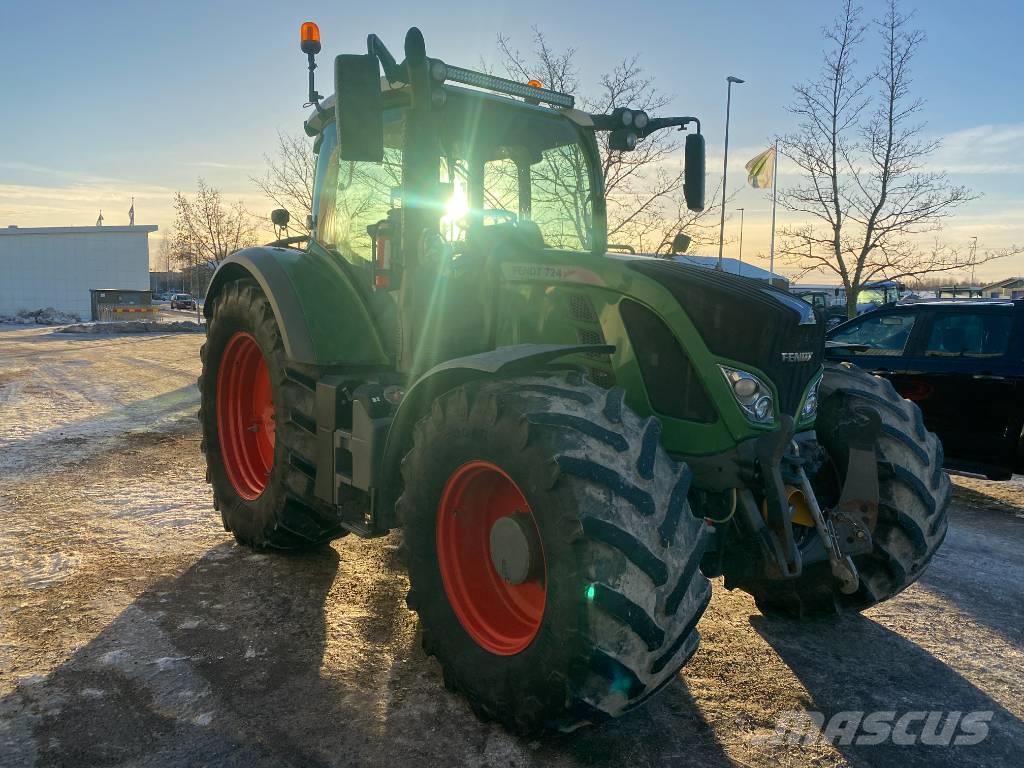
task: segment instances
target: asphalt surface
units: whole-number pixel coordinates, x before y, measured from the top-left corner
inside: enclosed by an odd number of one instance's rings
[[[1024,484],[958,479],[948,539],[920,582],[893,600],[859,615],[805,624],[761,617],[748,597],[716,586],[714,599],[700,626],[703,646],[678,678],[646,706],[607,726],[525,741],[475,717],[461,698],[444,690],[438,666],[419,649],[417,620],[403,604],[407,586],[395,536],[366,542],[349,536],[316,555],[258,555],[235,545],[211,507],[195,419],[199,334],[61,337],[48,329],[0,327],[0,766],[400,766],[913,765],[1021,765],[1024,748]],[[992,712],[986,739],[972,746],[787,744],[771,740],[779,716],[804,711]]]

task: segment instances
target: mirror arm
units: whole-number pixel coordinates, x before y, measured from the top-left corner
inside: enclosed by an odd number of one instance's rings
[[[404,65],[399,65],[379,37],[375,34],[369,34],[367,38],[367,52],[379,60],[385,76],[390,83],[400,82],[407,83],[408,79],[407,71]]]
[[[589,114],[595,130],[602,131],[608,131],[620,129],[635,132],[639,140],[659,130],[672,127],[678,127],[680,131],[685,129],[691,122],[696,123],[697,133],[701,132],[701,126],[699,118],[692,116],[666,117],[660,118],[651,118],[648,123],[643,129],[631,128],[623,128],[617,118],[611,114]]]
[[[700,121],[697,117],[689,116],[682,116],[680,117],[651,118],[646,126],[642,129],[634,129],[637,134],[638,138],[644,138],[656,131],[671,127],[678,127],[681,132],[692,122],[696,123],[697,133],[699,134],[701,130]]]

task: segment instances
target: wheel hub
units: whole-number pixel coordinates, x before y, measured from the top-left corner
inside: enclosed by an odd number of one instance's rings
[[[536,567],[541,559],[539,555],[540,545],[531,515],[521,512],[517,512],[511,515],[498,518],[491,527],[489,539],[491,563],[500,576],[509,584],[515,585],[521,584],[537,576]]]

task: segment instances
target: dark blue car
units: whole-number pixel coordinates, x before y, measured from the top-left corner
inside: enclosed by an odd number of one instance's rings
[[[850,362],[890,380],[900,394],[920,406],[927,427],[938,435],[944,445],[947,467],[986,475],[991,479],[1008,479],[1012,473],[1024,473],[1024,301],[980,300],[924,300],[906,304],[883,307],[842,324],[829,332],[826,353],[829,360]]]

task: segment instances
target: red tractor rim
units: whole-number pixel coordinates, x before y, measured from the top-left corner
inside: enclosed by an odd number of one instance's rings
[[[273,465],[275,438],[275,414],[269,370],[261,350],[253,336],[245,332],[236,332],[229,340],[222,356],[218,372],[216,401],[218,434],[222,460],[229,480],[240,497],[247,500],[257,499],[264,491]]]
[[[465,630],[479,646],[496,655],[509,656],[525,650],[537,635],[542,621],[546,600],[546,562],[539,577],[516,585],[505,581],[494,567],[490,554],[490,533],[495,521],[518,513],[527,515],[536,530],[536,520],[519,486],[501,469],[488,461],[476,460],[462,465],[448,479],[439,504],[437,516],[436,541],[441,576],[450,605]]]

